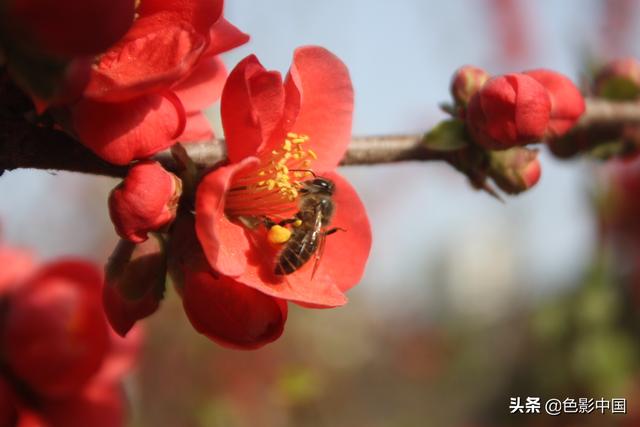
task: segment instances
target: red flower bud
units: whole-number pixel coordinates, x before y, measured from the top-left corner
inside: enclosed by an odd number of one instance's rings
[[[474,94],[489,80],[490,76],[485,70],[474,66],[467,65],[460,68],[454,73],[450,86],[450,91],[457,104],[461,106],[466,106],[473,94]]]
[[[112,191],[109,200],[110,216],[117,233],[123,238],[138,243],[146,240],[148,232],[155,231],[170,223],[175,217],[178,203],[182,190],[181,180],[163,168],[159,163],[151,161],[144,161],[133,166],[124,181]]]
[[[133,326],[137,320],[147,317],[156,311],[163,296],[166,273],[166,259],[163,246],[159,239],[153,237],[137,245],[124,239],[119,243],[109,260],[106,269],[106,282],[103,291],[103,304],[108,319],[115,332],[122,336],[126,335]]]
[[[596,76],[594,88],[594,93],[598,96],[614,100],[636,100],[640,95],[640,62],[633,57],[628,57],[615,60],[604,66]]]
[[[91,55],[101,53],[118,40],[127,30],[133,22],[135,1],[131,0],[69,0],[61,1],[39,0],[14,0],[7,2],[7,17],[11,21],[6,23],[12,26],[23,35],[34,45],[50,54],[57,56],[71,57],[83,55]]]
[[[571,129],[585,110],[585,102],[579,90],[570,79],[559,73],[550,70],[540,69],[523,73],[533,78],[547,89],[551,102],[551,108],[549,125],[547,131],[548,136],[556,137],[564,135],[570,129]]]
[[[548,127],[551,108],[551,100],[545,88],[532,77],[522,74],[508,74],[490,79],[470,100],[467,118],[470,130],[477,144],[489,149],[504,149],[537,141],[543,138]]]
[[[25,283],[16,289],[10,298],[0,342],[5,362],[12,373],[39,395],[58,398],[68,396],[78,391],[99,369],[109,348],[109,332],[100,304],[101,273],[92,265],[84,262],[68,260],[51,264],[41,269]]]
[[[536,150],[531,150],[521,147],[515,147],[511,149],[503,151],[495,151],[490,153],[490,163],[488,173],[497,185],[507,194],[518,194],[532,187],[538,182],[541,175],[541,167]]]

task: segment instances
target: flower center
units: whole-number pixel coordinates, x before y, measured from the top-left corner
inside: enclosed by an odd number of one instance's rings
[[[259,162],[255,167],[244,170],[234,177],[226,197],[225,211],[228,217],[260,217],[265,216],[273,219],[284,218],[297,209],[297,201],[302,182],[314,173],[310,169],[313,160],[317,159],[317,155],[313,150],[304,148],[304,144],[309,141],[310,136],[289,132],[279,150],[265,151],[258,153]]]

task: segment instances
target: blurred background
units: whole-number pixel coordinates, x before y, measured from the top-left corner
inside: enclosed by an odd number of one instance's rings
[[[473,191],[463,176],[441,163],[415,163],[341,168],[363,198],[373,227],[374,243],[364,279],[349,295],[349,305],[329,311],[292,307],[284,337],[263,349],[246,353],[222,349],[194,331],[186,319],[178,297],[171,289],[160,311],[144,322],[147,339],[139,368],[128,384],[133,426],[173,427],[316,426],[349,427],[417,426],[640,426],[640,371],[639,274],[635,273],[640,236],[634,188],[640,190],[640,167],[632,162],[602,167],[589,160],[558,161],[542,148],[543,178],[534,189],[503,204],[485,194]],[[449,99],[449,78],[459,65],[474,64],[495,74],[547,66],[579,81],[587,63],[628,55],[640,56],[640,2],[632,0],[450,0],[446,2],[410,0],[392,2],[360,0],[273,1],[226,0],[226,18],[253,37],[250,43],[223,57],[230,68],[249,53],[256,53],[265,67],[286,72],[295,46],[321,44],[337,54],[349,67],[356,92],[355,135],[414,133],[425,131],[444,117],[436,105]],[[117,240],[108,217],[106,199],[117,180],[66,173],[19,171],[7,173],[0,178],[0,234],[4,242],[33,248],[44,260],[78,254],[103,264]],[[628,415],[579,414],[572,416],[509,414],[510,397],[627,399]],[[221,135],[217,109],[211,109],[211,118]]]

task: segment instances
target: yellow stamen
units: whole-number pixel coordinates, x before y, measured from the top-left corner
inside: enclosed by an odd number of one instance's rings
[[[300,219],[296,219],[294,223],[292,225],[295,227],[300,227],[302,224],[302,220]]]

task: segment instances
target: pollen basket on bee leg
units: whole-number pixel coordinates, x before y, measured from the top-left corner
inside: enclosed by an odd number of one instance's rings
[[[255,166],[244,170],[233,177],[230,187],[225,197],[225,213],[230,217],[240,217],[263,216],[273,218],[283,218],[297,210],[297,203],[303,182],[314,174],[311,168],[313,160],[317,159],[317,154],[312,150],[304,147],[309,140],[307,135],[289,132],[278,149],[268,150],[258,153],[258,161]]]

